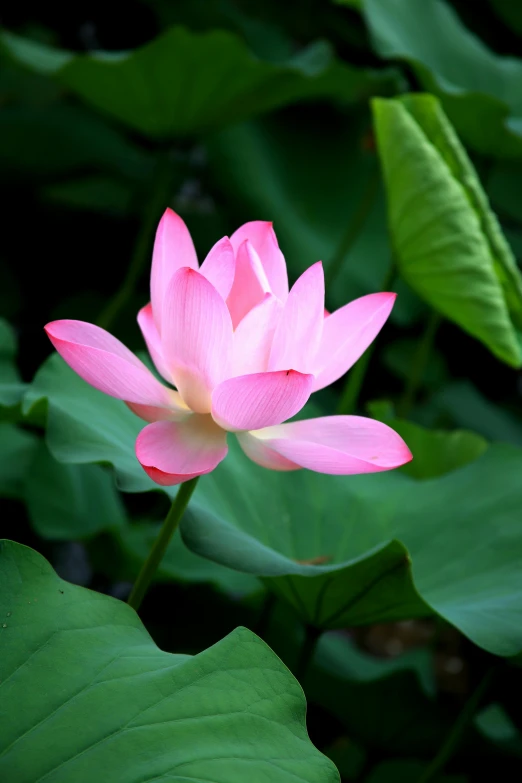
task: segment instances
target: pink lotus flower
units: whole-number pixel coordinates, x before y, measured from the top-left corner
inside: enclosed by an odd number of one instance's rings
[[[394,305],[395,293],[378,293],[359,298],[329,315],[324,311],[324,275],[320,261],[305,271],[289,292],[286,265],[270,223],[258,221],[245,224],[230,237],[216,243],[199,269],[193,242],[183,220],[169,209],[160,221],[154,246],[151,276],[151,302],[138,313],[138,321],[151,356],[160,375],[178,391],[162,384],[131,351],[106,331],[89,323],[61,319],[44,327],[56,350],[83,379],[104,393],[125,401],[132,411],[149,423],[136,440],[136,456],[145,470],[159,485],[173,485],[212,471],[227,455],[227,433],[234,433],[248,457],[260,465],[277,470],[307,469],[330,474],[350,474],[389,470],[410,461],[412,454],[394,430],[375,420],[354,416],[335,416],[283,423],[299,412],[313,392],[327,386],[345,374],[378,334]]]

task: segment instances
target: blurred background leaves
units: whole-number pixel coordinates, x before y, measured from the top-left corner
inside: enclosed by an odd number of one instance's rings
[[[310,705],[308,721],[312,739],[338,764],[343,780],[379,782],[511,780],[521,768],[520,666],[502,657],[521,652],[522,418],[520,408],[520,260],[522,256],[522,190],[521,13],[508,0],[346,0],[251,4],[241,0],[135,0],[109,4],[90,0],[66,8],[30,3],[4,8],[0,48],[0,167],[3,211],[0,274],[0,457],[2,534],[41,551],[65,577],[124,599],[169,503],[136,464],[131,445],[141,424],[121,405],[92,391],[50,354],[41,326],[55,317],[101,320],[133,350],[144,350],[134,317],[148,298],[148,267],[155,223],[168,204],[186,219],[201,259],[217,239],[249,219],[273,220],[292,280],[319,258],[326,268],[328,310],[386,285],[400,294],[390,322],[380,335],[366,373],[347,393],[343,380],[318,395],[310,415],[333,413],[341,404],[383,420],[402,433],[416,460],[398,473],[339,480],[302,473],[284,477],[253,467],[234,452],[218,472],[202,482],[181,537],[171,546],[142,612],[145,624],[163,649],[196,654],[242,623],[259,633],[295,672],[307,622],[334,617],[303,683]],[[459,716],[491,667],[501,666],[495,680],[457,735]]]

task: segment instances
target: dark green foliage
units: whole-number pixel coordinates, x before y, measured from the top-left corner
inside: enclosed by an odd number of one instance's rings
[[[518,371],[522,362],[522,11],[510,0],[323,0],[252,3],[241,0],[141,0],[110,4],[89,0],[56,13],[52,6],[6,7],[0,37],[0,164],[2,204],[0,283],[0,499],[0,707],[0,779],[9,783],[147,783],[161,779],[190,783],[335,783],[339,779],[361,783],[456,783],[520,779],[522,772],[522,414]],[[160,488],[140,469],[133,444],[143,424],[124,404],[91,389],[52,352],[42,327],[55,317],[99,321],[136,352],[144,349],[134,316],[149,299],[148,272],[155,224],[167,205],[185,218],[201,260],[216,240],[249,219],[272,220],[293,281],[314,261],[324,261],[328,311],[387,285],[398,301],[375,345],[354,412],[389,423],[407,441],[415,460],[397,471],[340,478],[303,471],[278,474],[250,463],[231,436],[228,458],[201,480],[138,615],[124,604],[178,488]],[[299,417],[335,414],[352,373],[314,396]]]

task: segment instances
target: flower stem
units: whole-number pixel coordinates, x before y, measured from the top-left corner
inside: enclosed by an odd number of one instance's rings
[[[349,373],[341,397],[337,410],[338,414],[351,414],[356,409],[361,391],[369,364],[375,348],[375,341],[366,350]],[[390,289],[396,276],[396,266],[393,256],[392,259],[382,283],[381,290],[386,291]]]
[[[427,783],[440,775],[446,765],[455,752],[464,732],[473,718],[497,670],[498,666],[492,666],[487,672],[467,701],[444,742],[435,757],[420,776],[418,783]]]
[[[357,239],[369,216],[374,204],[379,189],[379,185],[381,180],[380,171],[377,169],[373,175],[369,177],[368,182],[357,209],[348,223],[346,231],[342,237],[336,252],[332,260],[328,266],[327,275],[327,286],[332,285],[339,272],[348,253]]]
[[[424,332],[418,343],[413,362],[413,365],[409,374],[403,394],[397,408],[397,413],[400,418],[406,418],[413,404],[424,374],[433,345],[436,333],[442,317],[434,310],[432,310]]]
[[[109,328],[113,323],[134,293],[135,288],[151,254],[151,247],[155,229],[163,211],[170,198],[173,184],[177,170],[169,154],[162,154],[158,157],[152,177],[151,191],[146,201],[147,205],[145,209],[130,262],[123,282],[118,290],[103,309],[96,324],[105,329]]]
[[[170,542],[172,536],[178,527],[184,512],[195,489],[199,476],[181,484],[180,487],[150,552],[142,567],[128,599],[127,603],[137,611],[140,605]]]
[[[310,665],[313,659],[317,644],[322,633],[323,630],[311,625],[306,625],[305,630],[305,636],[299,655],[296,667],[295,675],[302,686]]]

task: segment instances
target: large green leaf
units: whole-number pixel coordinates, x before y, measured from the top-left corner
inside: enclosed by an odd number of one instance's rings
[[[436,98],[428,95],[409,95],[399,99],[374,99],[375,125],[387,189],[390,231],[400,272],[413,289],[437,310],[483,342],[496,356],[514,367],[522,366],[522,352],[513,321],[522,325],[522,278],[510,249],[491,210],[472,165],[442,111]]]
[[[34,71],[51,75],[92,105],[143,133],[157,137],[198,134],[299,100],[329,98],[343,103],[356,101],[376,92],[388,91],[395,78],[392,74],[366,71],[347,65],[335,59],[329,46],[323,41],[313,45],[283,65],[260,61],[251,54],[238,36],[224,31],[193,33],[179,27],[168,30],[153,41],[134,51],[120,54],[99,52],[86,55],[79,55],[45,46],[4,32],[0,39],[3,52]]]
[[[273,589],[286,597],[305,620],[327,627],[362,624],[426,614],[428,605],[487,650],[504,655],[514,654],[522,647],[521,614],[522,579],[518,563],[522,554],[519,516],[522,452],[507,446],[494,446],[474,462],[443,476],[420,482],[398,472],[342,478],[298,472],[281,476],[249,464],[233,450],[225,462],[205,479],[181,527],[185,542],[195,551],[229,566],[265,576]],[[318,565],[302,565],[299,561],[315,561]],[[410,561],[414,585],[410,582]]]
[[[519,517],[522,451],[508,446],[493,446],[477,460],[453,472],[422,482],[396,471],[365,476],[335,477],[300,471],[285,474],[265,470],[248,461],[231,436],[229,455],[213,473],[201,479],[196,496],[180,527],[185,541],[195,552],[234,569],[265,577],[271,588],[287,599],[304,620],[328,628],[413,617],[436,611],[482,647],[500,655],[514,655],[522,649],[522,573],[519,566],[522,552]],[[85,385],[55,354],[44,364],[27,396],[27,406],[47,398],[49,409],[48,445],[55,458],[71,463],[108,462],[116,467],[119,481],[132,491],[158,488],[144,475],[134,455],[134,439],[142,424],[125,406]]]
[[[363,0],[363,11],[377,51],[383,58],[406,61],[411,67],[424,88],[440,97],[447,113],[466,143],[481,152],[500,157],[520,156],[522,152],[522,94],[520,88],[522,77],[522,60],[499,56],[490,51],[477,37],[467,30],[449,4],[436,0]]]
[[[122,783],[163,778],[191,783],[207,779],[221,783],[243,783],[245,778],[261,783],[292,780],[314,783],[333,783],[339,778],[333,765],[310,744],[305,727],[305,704],[301,688],[281,662],[260,639],[245,629],[238,629],[216,645],[194,657],[164,653],[156,647],[134,611],[119,601],[62,581],[38,553],[11,542],[3,542],[0,551],[0,604],[2,651],[0,666],[0,776],[11,783],[31,783],[44,778],[51,783],[90,783],[97,778],[108,783]]]
[[[375,152],[368,143],[369,117],[352,113],[346,120],[333,115],[327,119],[311,110],[301,118],[298,130],[283,117],[269,118],[228,128],[208,140],[209,159],[220,195],[225,193],[238,223],[256,216],[273,222],[293,280],[318,259],[323,261],[327,283],[326,296],[328,308],[334,309],[359,296],[380,290],[391,261],[391,250],[387,232],[384,194]],[[402,323],[413,321],[423,306],[405,284],[393,288],[400,293],[391,317]],[[321,155],[310,156],[310,148],[320,147]]]

